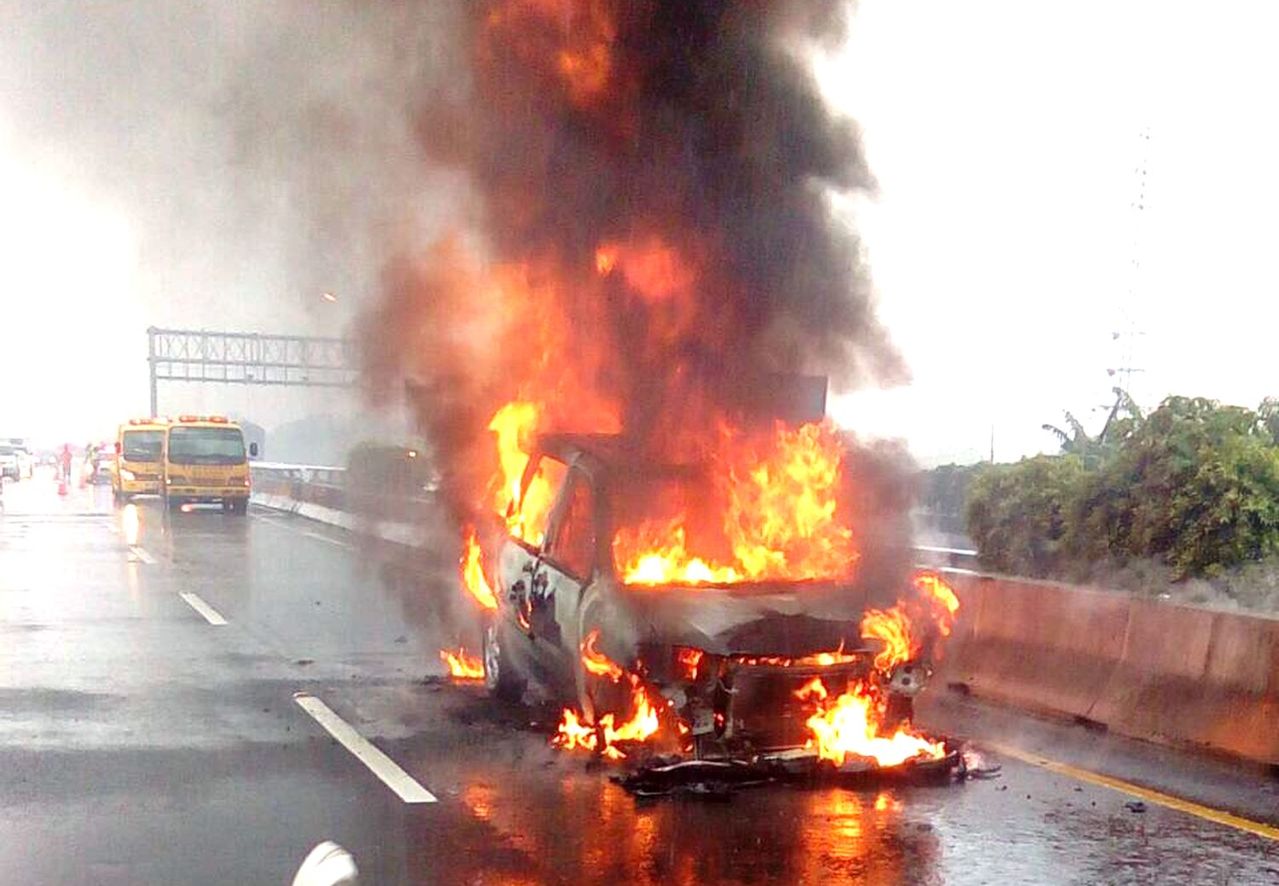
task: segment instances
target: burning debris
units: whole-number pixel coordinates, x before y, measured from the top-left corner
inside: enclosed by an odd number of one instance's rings
[[[484,664],[479,658],[469,655],[464,648],[459,647],[456,652],[448,650],[441,650],[439,654],[441,660],[448,666],[449,674],[452,679],[470,681],[484,679]]]
[[[674,648],[675,670],[686,682],[681,706],[668,693],[665,708],[651,700],[660,693],[646,685],[642,675],[651,669],[642,659],[631,672],[598,651],[599,630],[592,631],[581,644],[580,657],[584,670],[613,684],[630,683],[629,717],[622,728],[614,728],[614,713],[605,714],[594,727],[572,708],[564,709],[554,744],[566,750],[584,750],[618,761],[628,756],[620,745],[652,742],[699,756],[707,755],[707,743],[698,744],[697,734],[710,732],[718,741],[709,756],[735,761],[761,759],[750,744],[734,743],[729,720],[735,715],[731,702],[713,711],[708,725],[697,729],[680,716],[682,710],[697,710],[689,701],[703,666],[714,664],[716,689],[726,688],[730,697],[739,670],[763,669],[774,677],[803,682],[789,693],[800,708],[772,705],[766,715],[781,718],[801,716],[804,726],[803,747],[807,753],[789,758],[807,772],[823,760],[842,773],[888,770],[948,759],[954,752],[945,741],[914,731],[909,721],[909,700],[919,682],[903,687],[898,670],[911,666],[906,657],[922,645],[905,611],[913,608],[909,599],[898,604],[899,616],[893,623],[900,629],[873,659],[873,667],[865,670],[866,653],[844,652],[844,648],[797,657],[732,655],[714,661],[701,650],[679,647]],[[914,583],[920,599],[915,606],[927,608],[933,600],[950,617],[953,592],[937,575],[921,574]],[[948,634],[951,623],[940,615],[938,621],[927,621],[927,627]],[[771,767],[784,758],[765,756]],[[878,623],[877,612],[867,615],[870,624]],[[753,770],[766,780],[775,776]]]
[[[727,799],[735,791],[772,784],[787,784],[804,786],[877,787],[894,784],[943,784],[969,777],[965,767],[965,755],[957,750],[948,750],[939,757],[912,758],[891,766],[842,768],[832,765],[810,752],[762,754],[750,759],[692,760],[654,758],[631,772],[612,776],[612,781],[640,799],[686,794],[715,799]]]

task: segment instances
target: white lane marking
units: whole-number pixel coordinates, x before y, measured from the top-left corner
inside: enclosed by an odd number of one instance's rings
[[[227,624],[225,618],[196,594],[192,592],[181,592],[179,595],[184,601],[205,618],[208,623],[215,626],[222,626]]]
[[[404,802],[412,804],[437,802],[437,798],[384,753],[356,731],[321,700],[305,692],[298,692],[293,696],[296,703],[336,740],[361,762]]]
[[[334,539],[315,533],[303,531],[301,534],[306,537],[324,542],[334,546],[340,547],[348,550],[352,550],[354,546],[349,543],[340,540]]]
[[[153,565],[157,562],[155,558],[139,546],[129,546],[129,550],[134,557],[147,565]]]

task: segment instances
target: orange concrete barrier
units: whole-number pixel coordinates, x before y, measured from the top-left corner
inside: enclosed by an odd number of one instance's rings
[[[935,680],[965,684],[973,693],[1019,707],[1092,720],[1122,734],[1162,742],[1206,748],[1273,765],[1279,763],[1279,619],[1187,607],[1134,598],[1121,593],[1002,577],[968,576],[952,580],[961,601],[960,620]]]
[[[1108,682],[1121,653],[1128,619],[1128,600],[1124,596],[1082,589],[1068,592],[1052,584],[982,576],[954,583],[961,600],[960,625],[967,621],[951,662],[944,660],[939,675],[944,681],[964,683],[975,693],[1021,707],[1086,717]]]
[[[1132,628],[1121,660],[1092,717],[1121,733],[1151,740],[1192,745],[1268,763],[1279,763],[1279,620],[1136,600],[1132,601]]]

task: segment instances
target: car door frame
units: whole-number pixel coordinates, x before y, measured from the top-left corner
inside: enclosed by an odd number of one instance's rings
[[[578,654],[578,614],[582,597],[597,578],[600,570],[600,485],[583,459],[570,459],[567,478],[548,517],[546,535],[531,577],[531,586],[543,588],[540,593],[552,599],[555,627],[555,643],[563,659],[562,663],[567,674],[573,674]],[[567,518],[578,485],[584,485],[591,495],[592,509],[590,519],[594,536],[591,567],[587,576],[580,576],[571,571],[569,565],[555,558],[554,547]]]

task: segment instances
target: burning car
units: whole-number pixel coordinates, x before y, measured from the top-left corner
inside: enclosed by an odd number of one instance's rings
[[[550,434],[539,437],[513,493],[497,560],[483,644],[484,679],[490,691],[507,700],[521,697],[530,679],[551,696],[573,703],[560,727],[559,743],[622,755],[617,745],[666,733],[668,741],[703,755],[733,748],[772,749],[813,745],[821,728],[813,720],[827,718],[833,748],[847,696],[860,699],[874,736],[891,736],[910,718],[911,698],[922,686],[925,670],[910,658],[911,648],[891,649],[900,632],[867,630],[868,612],[892,619],[871,607],[865,589],[848,580],[856,557],[835,532],[828,551],[813,551],[811,532],[804,547],[816,557],[818,575],[784,578],[766,563],[753,565],[728,552],[718,498],[705,465],[654,462],[615,435]],[[902,746],[899,762],[919,752],[924,740]],[[478,543],[468,538],[468,556],[478,569]],[[849,560],[833,567],[826,553]],[[488,579],[472,571],[467,585]]]

